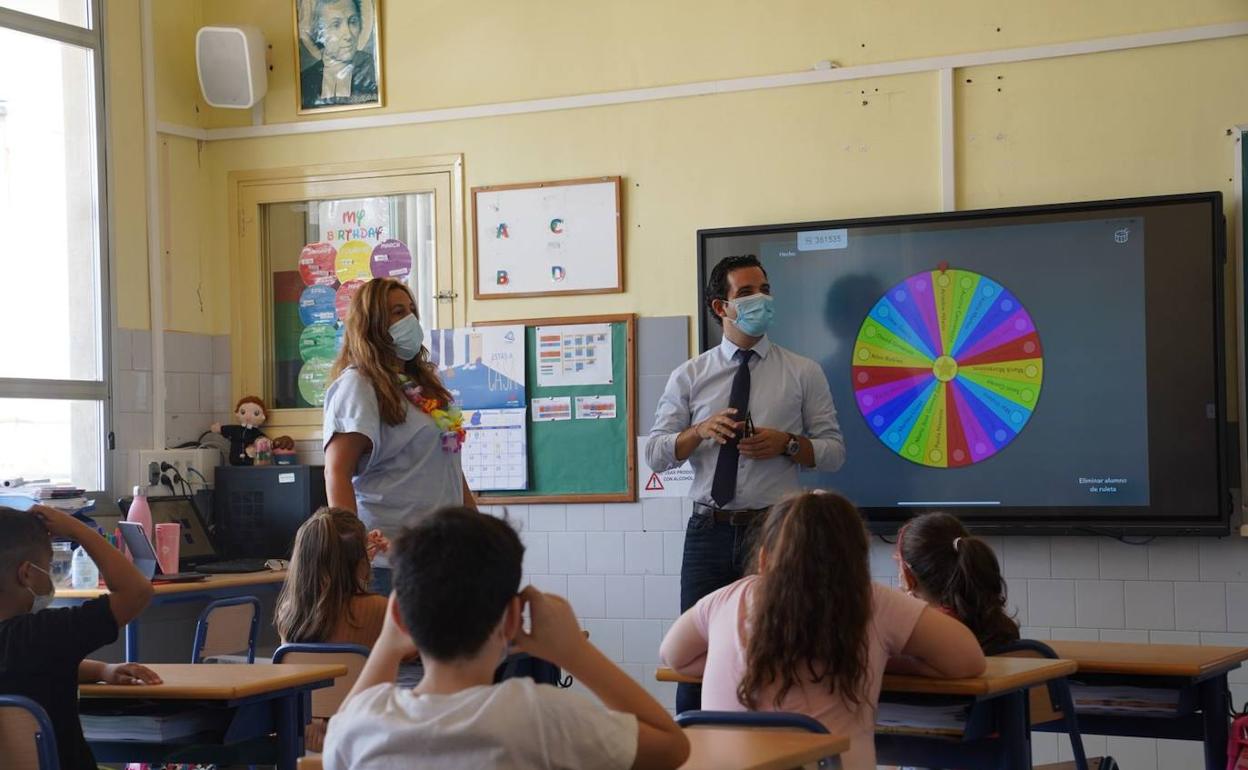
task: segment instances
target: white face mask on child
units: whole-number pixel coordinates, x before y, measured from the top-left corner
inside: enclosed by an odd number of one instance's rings
[[[55,583],[52,579],[50,573],[32,562],[31,566],[48,576],[51,588],[49,592],[45,594],[36,594],[32,588],[26,586],[27,590],[31,593],[34,598],[33,604],[30,613],[37,613],[47,609],[51,604],[55,597],[56,589]]]

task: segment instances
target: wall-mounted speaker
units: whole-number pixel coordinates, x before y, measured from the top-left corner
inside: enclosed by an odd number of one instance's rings
[[[196,36],[196,55],[199,83],[206,102],[213,107],[244,109],[252,107],[263,98],[267,90],[266,49],[264,38],[259,28],[252,26],[232,27],[210,26],[199,29]]]

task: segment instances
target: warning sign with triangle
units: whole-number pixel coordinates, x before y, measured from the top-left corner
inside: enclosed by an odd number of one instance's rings
[[[659,491],[664,489],[664,486],[660,478],[658,473],[652,473],[648,481],[645,486],[645,491]]]

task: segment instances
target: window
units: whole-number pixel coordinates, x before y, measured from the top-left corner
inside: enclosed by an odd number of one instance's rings
[[[383,275],[403,279],[412,290],[424,328],[449,328],[464,320],[464,224],[461,157],[452,155],[351,164],[232,172],[229,185],[238,225],[230,249],[238,305],[232,324],[233,396],[258,395],[272,408],[265,427],[299,440],[319,440],[325,378],[340,345],[343,315],[352,292],[364,281]]]
[[[92,10],[85,0],[52,2],[0,0],[0,71],[20,75],[0,78],[0,232],[7,233],[7,245],[0,249],[0,269],[6,288],[0,311],[0,477],[52,478],[98,491],[106,487],[108,391],[106,334],[110,327],[105,262],[101,246],[104,241],[101,127],[101,43],[98,31],[87,30]]]
[[[320,407],[323,403],[328,371],[341,345],[346,311],[353,293],[365,282],[381,276],[404,280],[417,298],[419,316],[428,329],[438,326],[438,307],[433,294],[421,289],[432,286],[436,265],[432,191],[410,194],[288,203],[272,203],[262,205],[264,254],[270,289],[270,379],[267,385],[272,396],[270,405],[278,409]]]

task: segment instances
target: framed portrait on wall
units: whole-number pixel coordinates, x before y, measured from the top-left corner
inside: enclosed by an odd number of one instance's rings
[[[296,46],[296,90],[298,113],[305,114],[378,107],[383,105],[380,21],[380,0],[293,0],[295,31],[298,42]]]

